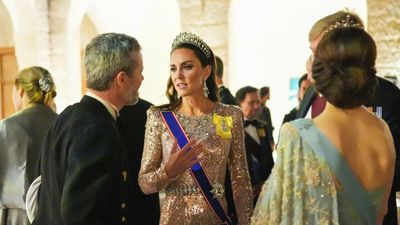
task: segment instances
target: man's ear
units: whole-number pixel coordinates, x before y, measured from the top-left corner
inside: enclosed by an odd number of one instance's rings
[[[127,74],[123,71],[119,71],[116,76],[115,78],[116,82],[120,88],[121,86],[122,88],[123,84],[127,81],[124,79],[126,79],[125,75]]]

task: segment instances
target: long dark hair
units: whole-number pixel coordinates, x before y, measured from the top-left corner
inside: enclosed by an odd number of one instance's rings
[[[172,48],[171,55],[174,50],[183,48],[192,50],[201,63],[203,68],[210,64],[211,68],[211,71],[209,76],[206,81],[206,85],[209,91],[208,98],[213,102],[219,101],[218,94],[218,89],[215,80],[215,76],[216,66],[214,54],[212,50],[209,58],[196,46],[192,44],[188,43],[182,43]],[[156,107],[165,110],[171,110],[175,108],[181,104],[182,98],[178,98],[178,94],[176,90],[172,81],[171,77],[169,77],[167,85],[166,95],[170,103]]]

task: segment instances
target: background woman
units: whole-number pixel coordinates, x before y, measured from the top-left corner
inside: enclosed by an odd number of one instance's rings
[[[56,95],[54,83],[50,73],[42,67],[34,66],[25,69],[18,73],[14,82],[13,95],[13,100],[15,108],[17,112],[4,120],[0,121],[0,225],[22,225],[29,224],[25,208],[25,198],[26,192],[31,182],[35,179],[38,156],[41,144],[45,134],[50,125],[57,115],[52,109],[55,103],[53,99]]]

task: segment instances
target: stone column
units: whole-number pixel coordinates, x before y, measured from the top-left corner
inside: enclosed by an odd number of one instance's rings
[[[37,53],[37,61],[38,65],[43,66],[51,72],[52,70],[50,60],[49,49],[50,45],[49,32],[49,8],[48,10],[49,5],[47,0],[34,0],[33,9],[34,7],[34,15],[36,22],[35,28],[37,33],[36,34],[36,45],[38,50]]]
[[[377,45],[378,53],[376,66],[379,76],[396,76],[398,85],[400,82],[400,10],[400,0],[368,0],[368,31],[374,39]]]
[[[228,25],[229,0],[178,0],[181,14],[181,31],[186,31],[195,33],[201,37],[212,48],[213,52],[223,60],[224,64],[224,79],[226,83],[228,79],[229,70],[228,47],[229,37]]]
[[[49,53],[50,63],[55,80],[57,89],[60,94],[56,99],[57,107],[59,111],[64,109],[67,106],[80,100],[82,95],[81,88],[82,77],[80,63],[81,56],[80,41],[80,27],[82,19],[88,7],[94,0],[88,0],[84,1],[78,0],[48,0],[49,34]]]
[[[76,83],[80,81],[77,77],[81,74],[74,74],[71,70],[70,66],[71,60],[70,55],[72,46],[70,44],[72,40],[69,39],[68,30],[68,13],[70,9],[71,0],[48,0],[49,8],[48,16],[49,18],[49,54],[52,71],[54,75],[57,89],[60,94],[56,99],[57,109],[61,110],[73,102],[77,101],[79,97],[81,84]]]

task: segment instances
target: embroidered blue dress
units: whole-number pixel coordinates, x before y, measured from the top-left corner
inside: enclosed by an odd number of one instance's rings
[[[269,179],[264,185],[257,203],[252,220],[252,225],[272,225],[276,224],[285,225],[296,225],[300,224],[319,225],[347,225],[345,224],[358,225],[365,224],[363,220],[354,207],[351,201],[343,191],[336,188],[334,181],[335,176],[325,160],[318,155],[300,135],[293,123],[298,123],[299,120],[293,122],[287,123],[282,126],[277,150],[278,157]],[[378,209],[382,202],[383,196],[383,190],[367,192],[375,209]],[[301,126],[309,132],[310,127],[315,126],[311,120],[302,119]],[[322,144],[330,141],[323,136],[319,135],[320,139],[316,140]],[[340,157],[328,160],[335,160],[340,159],[338,163],[342,164],[347,162]]]

